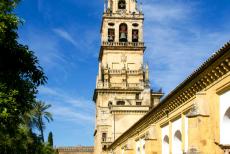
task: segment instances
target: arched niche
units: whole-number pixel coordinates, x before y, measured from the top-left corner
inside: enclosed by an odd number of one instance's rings
[[[230,122],[230,106],[225,113],[224,116],[224,120],[223,118],[224,123],[229,124]]]
[[[173,154],[182,154],[181,146],[182,144],[182,135],[180,130],[176,130],[178,131],[175,131],[173,138]]]
[[[165,135],[163,139],[162,148],[162,154],[169,154],[169,139],[168,135]]]
[[[220,144],[225,145],[230,145],[230,137],[227,135],[225,134],[229,134],[230,130],[230,91],[226,91],[226,92],[221,94],[220,97],[220,107],[219,105],[220,109],[219,111],[220,115],[219,113],[220,121]]]
[[[226,134],[229,134],[230,130],[230,107],[229,107],[224,114],[222,123],[222,128],[223,128],[221,133],[223,134],[222,143],[226,145],[229,145],[230,143],[230,137]]]

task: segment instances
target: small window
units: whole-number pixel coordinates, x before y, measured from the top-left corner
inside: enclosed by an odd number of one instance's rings
[[[136,100],[140,99],[140,94],[138,94],[140,93],[136,94],[135,99],[138,99]]]
[[[133,27],[138,27],[139,26],[138,23],[133,23],[133,25],[132,23]]]
[[[116,104],[120,106],[125,105],[125,102],[123,101],[117,101],[117,103]]]
[[[116,24],[112,23],[108,23],[109,26],[114,26]]]
[[[132,42],[138,42],[138,30],[132,30]]]
[[[109,100],[108,107],[112,106],[112,102],[110,101]]]
[[[115,30],[113,29],[108,29],[108,42],[114,42],[115,36]]]
[[[141,102],[136,102],[136,106],[141,106]]]
[[[119,0],[118,5],[118,9],[126,9],[126,4],[125,0]]]
[[[107,134],[108,133],[102,133],[102,141],[105,142],[106,142]]]

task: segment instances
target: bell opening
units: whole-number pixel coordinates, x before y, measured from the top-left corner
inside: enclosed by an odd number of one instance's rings
[[[115,30],[113,29],[108,29],[108,42],[114,42],[115,36]]]
[[[132,30],[132,42],[138,42],[138,30]]]
[[[123,23],[123,24],[120,25],[119,30],[119,41],[122,42],[127,42],[127,34],[128,28],[127,30],[127,25]]]

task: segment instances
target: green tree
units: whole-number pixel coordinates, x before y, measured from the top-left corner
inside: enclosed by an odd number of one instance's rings
[[[34,121],[35,125],[40,132],[41,134],[41,138],[44,143],[44,134],[45,124],[44,120],[45,118],[48,122],[53,121],[52,114],[46,110],[52,106],[50,104],[46,105],[45,103],[41,101],[37,101],[34,105],[35,105],[34,108]]]
[[[13,13],[13,9],[16,7],[20,0],[0,0],[0,139],[0,153],[6,154],[17,153],[17,154],[24,153],[22,154],[28,153],[28,146],[33,145],[40,142],[37,139],[36,134],[32,133],[31,129],[23,124],[24,123],[23,118],[25,114],[29,112],[33,109],[36,96],[37,92],[37,87],[46,83],[47,78],[46,78],[42,68],[39,65],[37,57],[35,56],[33,52],[29,50],[28,46],[18,43],[18,33],[17,35],[18,26],[22,23],[20,19]]]
[[[52,132],[49,132],[48,139],[48,143],[52,148],[53,146],[53,136]]]

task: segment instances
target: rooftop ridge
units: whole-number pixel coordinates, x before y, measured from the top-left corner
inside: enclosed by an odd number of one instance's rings
[[[159,103],[156,107],[152,109],[146,114],[138,121],[135,123],[126,131],[112,143],[109,147],[109,149],[113,147],[114,145],[119,144],[121,140],[126,140],[127,138],[128,137],[124,138],[124,135],[129,133],[130,131],[131,130],[136,127],[137,129],[139,128],[138,126],[139,124],[143,125],[143,120],[150,117],[155,110],[157,113],[157,109],[161,107],[163,105],[179,91],[184,88],[187,83],[193,80],[197,76],[205,70],[211,64],[215,62],[215,60],[216,60],[222,56],[230,50],[230,41],[229,41],[226,43],[218,50],[209,58],[202,64],[190,75],[182,82],[173,90]],[[131,134],[132,136],[132,131]]]

